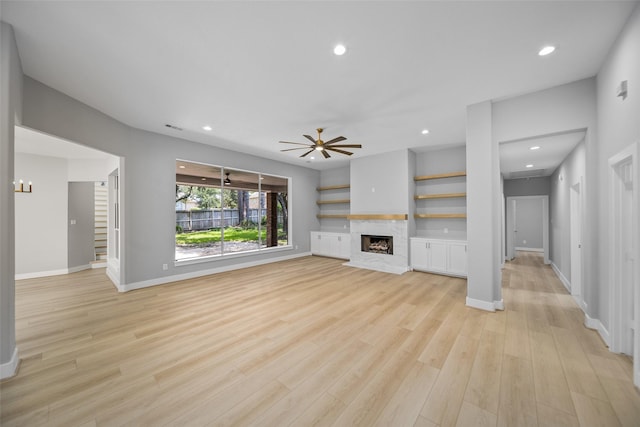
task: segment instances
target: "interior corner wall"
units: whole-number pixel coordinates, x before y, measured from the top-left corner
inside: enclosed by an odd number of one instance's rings
[[[315,216],[319,171],[151,132],[130,127],[84,104],[29,77],[24,77],[23,122],[25,126],[126,159],[124,167],[120,172],[124,178],[121,183],[124,196],[122,223],[124,231],[121,262],[124,266],[120,285],[135,287],[175,280],[171,277],[193,276],[249,263],[267,262],[284,257],[304,255],[310,251],[310,233],[318,224]],[[291,249],[261,252],[241,257],[224,257],[186,265],[175,265],[175,162],[177,158],[293,178],[290,210],[293,223],[290,233]],[[163,264],[168,264],[168,270],[163,270]]]
[[[586,173],[585,166],[585,145],[583,141],[570,153],[552,175],[550,179],[550,260],[566,279],[571,280],[571,199],[571,187],[577,183],[581,183]]]
[[[16,193],[15,202],[15,273],[17,277],[28,277],[33,274],[44,275],[64,274],[68,266],[67,252],[68,187],[67,176],[67,163],[66,159],[22,153],[15,153],[15,171],[16,179],[23,179],[25,183],[33,181],[33,193]]]
[[[599,304],[593,317],[600,319],[605,328],[609,327],[610,314],[609,299],[609,240],[609,219],[608,200],[609,170],[608,159],[632,144],[640,142],[640,69],[640,4],[638,4],[614,44],[597,76],[597,129],[598,151],[597,159],[593,162],[587,159],[587,170],[598,170],[599,179],[597,183],[602,200],[592,207],[597,213],[599,234],[596,238],[599,242],[597,255],[593,263],[598,265],[597,281],[603,284],[599,289],[596,297]],[[628,93],[625,99],[617,96],[616,89],[623,80],[628,81]],[[636,236],[636,242],[640,240],[640,236]]]
[[[0,379],[14,375],[18,360],[15,338],[15,298],[14,243],[15,239],[14,230],[14,193],[11,184],[14,179],[14,131],[15,125],[20,124],[22,116],[22,97],[23,77],[21,64],[12,27],[4,22],[0,21],[0,180],[0,247]]]

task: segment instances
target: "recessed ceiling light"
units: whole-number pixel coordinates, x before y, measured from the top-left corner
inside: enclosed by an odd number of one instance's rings
[[[208,125],[204,125],[206,126],[203,126],[203,129],[206,131],[211,131],[212,129],[212,127]]]
[[[533,164],[528,164],[527,163],[526,168],[532,168],[533,166]]]
[[[550,54],[555,51],[555,47],[553,46],[546,46],[542,48],[538,53],[539,56],[545,56]]]
[[[180,170],[181,169],[185,169],[187,167],[183,165],[179,165]]]
[[[201,178],[202,181],[206,181],[206,178],[202,177],[204,178]]]
[[[423,129],[421,132],[422,135],[426,135],[429,134],[429,130],[427,129]]]
[[[335,46],[333,51],[335,55],[339,56],[343,55],[346,51],[346,47],[344,46],[345,45],[339,44]]]
[[[540,146],[534,146],[530,147],[530,150],[536,150],[540,149]]]
[[[311,160],[315,160],[315,157],[311,156],[310,159]]]

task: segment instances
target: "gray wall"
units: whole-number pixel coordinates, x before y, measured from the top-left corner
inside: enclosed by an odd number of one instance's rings
[[[582,142],[573,150],[551,176],[550,207],[550,259],[559,271],[570,281],[571,277],[571,220],[570,216],[571,212],[571,186],[582,182],[586,174],[585,165],[585,146]]]
[[[9,183],[14,181],[14,125],[20,123],[22,112],[22,90],[23,80],[22,69],[12,27],[5,23],[0,21],[0,181],[4,184],[0,186],[0,378],[13,375],[16,359],[12,359],[16,351],[15,338],[15,304],[14,243],[15,239],[14,230],[14,193]]]
[[[68,182],[68,269],[87,266],[94,260],[95,256],[94,252],[95,226],[95,184],[92,182]]]
[[[309,251],[309,231],[318,227],[316,213],[316,188],[319,182],[319,172],[296,166],[128,127],[102,113],[32,79],[25,77],[23,118],[26,126],[124,158],[122,190],[124,195],[124,209],[122,223],[124,230],[123,261],[124,275],[121,279],[121,285],[157,280],[175,275],[193,273],[255,261],[263,261],[287,255],[302,254]],[[177,158],[278,175],[292,177],[291,212],[294,224],[290,232],[290,241],[294,249],[284,252],[275,251],[238,258],[223,258],[197,264],[174,266],[175,252],[175,215],[174,208],[175,162]],[[170,265],[167,271],[161,270],[164,263]],[[150,211],[155,213],[151,216],[146,215]]]
[[[588,264],[597,264],[598,268],[594,280],[601,284],[595,297],[590,301],[588,310],[591,315],[591,304],[595,304],[592,317],[599,318],[607,329],[609,325],[609,287],[605,284],[609,283],[609,213],[608,198],[609,172],[608,159],[633,143],[640,141],[640,81],[640,21],[640,4],[635,9],[611,50],[597,77],[597,136],[599,143],[597,153],[592,158],[587,145],[587,178],[594,174],[599,193],[600,203],[589,203],[585,210],[586,216],[595,211],[598,228],[592,228],[590,222],[585,228],[591,234],[599,233],[594,236],[598,242],[598,252],[584,261]],[[616,88],[622,80],[628,80],[628,96],[624,100],[616,95]],[[640,234],[633,237],[636,242],[640,241]]]
[[[543,201],[539,198],[524,198],[516,200],[516,222],[517,234],[515,243],[515,247],[526,249],[543,249]]]
[[[503,191],[505,197],[519,196],[550,195],[550,177],[541,177],[517,179],[505,179]]]

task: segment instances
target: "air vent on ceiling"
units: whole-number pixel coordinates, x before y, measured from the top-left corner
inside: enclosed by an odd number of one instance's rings
[[[179,131],[182,131],[183,129],[177,126],[176,126],[169,124],[165,124],[166,127]]]

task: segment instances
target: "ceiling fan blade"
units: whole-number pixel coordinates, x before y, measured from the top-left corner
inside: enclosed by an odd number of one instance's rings
[[[342,141],[346,140],[348,138],[341,136],[337,137],[332,139],[332,140],[324,142],[325,145],[331,144]]]
[[[292,142],[284,141],[279,141],[279,143],[283,143],[299,145],[309,146],[309,144],[305,143]]]
[[[314,144],[315,144],[318,142],[309,135],[302,135],[309,140]]]
[[[325,158],[329,158],[331,157],[327,151],[326,149],[324,150],[321,151],[321,152]]]
[[[296,150],[309,149],[308,144],[307,147],[301,147],[297,148],[287,149],[279,150],[282,152],[291,151]]]
[[[334,148],[335,147],[325,147],[324,146],[325,150],[329,150],[343,154],[351,156],[353,153],[346,151]]]
[[[299,157],[304,157],[313,152],[314,151],[316,150],[314,149],[312,149],[310,150]]]
[[[343,144],[339,145],[335,145],[331,147],[348,148],[362,148],[362,145],[360,144]]]

